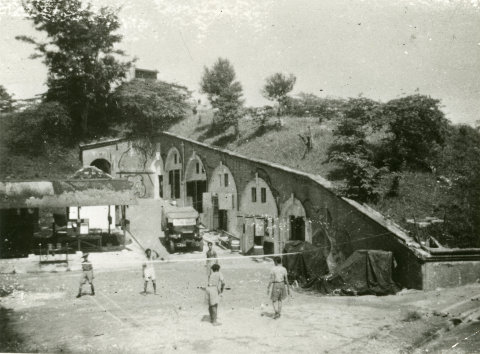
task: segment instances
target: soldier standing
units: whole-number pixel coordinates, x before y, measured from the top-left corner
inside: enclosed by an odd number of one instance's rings
[[[79,299],[82,295],[82,287],[87,281],[90,285],[91,289],[91,295],[95,295],[94,287],[93,282],[94,277],[93,272],[93,268],[92,264],[88,259],[89,253],[86,253],[82,256],[83,260],[81,264],[82,266],[82,275],[80,281],[79,291],[77,297]]]
[[[282,302],[287,296],[290,292],[288,281],[286,268],[282,266],[282,262],[281,258],[277,256],[274,259],[275,266],[272,269],[270,275],[270,279],[267,290],[267,294],[270,295],[275,313],[274,320],[280,318],[281,314],[282,306]]]

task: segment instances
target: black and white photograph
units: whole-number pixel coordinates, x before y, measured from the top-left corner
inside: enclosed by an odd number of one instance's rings
[[[0,353],[480,353],[480,0],[0,0]]]

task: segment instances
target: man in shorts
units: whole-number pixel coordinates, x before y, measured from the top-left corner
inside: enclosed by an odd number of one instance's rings
[[[290,294],[290,290],[288,282],[287,274],[287,270],[282,266],[282,262],[281,258],[277,256],[273,259],[275,264],[270,273],[270,279],[267,290],[267,294],[270,295],[275,313],[274,319],[278,319],[281,315],[282,305],[282,301]]]
[[[142,295],[147,295],[147,287],[148,281],[152,281],[153,289],[154,289],[154,293],[156,296],[156,279],[154,265],[154,260],[159,257],[158,253],[154,250],[155,255],[152,254],[152,250],[148,248],[148,249],[145,250],[146,260],[143,264],[144,291]]]
[[[208,250],[206,253],[207,262],[206,260],[207,276],[207,280],[210,276],[212,272],[212,268],[211,268],[214,264],[218,264],[218,258],[217,254],[215,250],[213,250],[213,244],[212,242],[208,242]]]
[[[82,275],[80,281],[79,291],[77,297],[79,299],[82,295],[82,287],[87,281],[90,285],[91,289],[91,295],[95,295],[94,287],[93,282],[94,277],[93,272],[93,267],[91,263],[88,259],[89,253],[86,253],[82,256],[83,260],[81,264],[82,266]]]
[[[225,285],[224,277],[220,271],[220,265],[214,263],[211,268],[212,271],[209,277],[208,282],[206,289],[207,298],[209,306],[209,311],[211,322],[215,327],[221,324],[217,322],[217,313],[220,296],[223,292]]]

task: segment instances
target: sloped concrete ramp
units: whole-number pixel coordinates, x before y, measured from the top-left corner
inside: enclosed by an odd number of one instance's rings
[[[145,199],[138,199],[138,205],[130,205],[127,211],[127,217],[130,221],[130,232],[138,242],[144,249],[149,248],[158,252],[161,257],[168,255],[168,253],[158,238],[163,236],[161,225],[161,217],[163,200]]]

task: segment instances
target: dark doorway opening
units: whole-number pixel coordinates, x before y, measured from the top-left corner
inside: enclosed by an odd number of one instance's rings
[[[104,172],[108,174],[111,174],[111,164],[105,159],[97,159],[93,161],[90,166],[93,166],[98,168]]]
[[[203,195],[207,190],[207,185],[206,181],[202,180],[197,180],[193,181],[188,181],[187,184],[187,197],[192,197],[193,207],[200,213],[204,212],[203,211]]]
[[[290,216],[290,225],[291,235],[290,239],[293,240],[305,241],[305,222],[303,217],[300,217]]]
[[[169,171],[169,182],[171,193],[171,198],[178,199],[180,198],[180,169],[175,169],[177,170],[173,170]]]
[[[227,210],[219,210],[218,214],[219,218],[219,225],[218,227],[219,229],[224,231],[228,231],[228,215]]]
[[[264,253],[265,254],[274,254],[274,244],[273,242],[265,241],[263,245]]]
[[[7,258],[26,257],[34,249],[34,232],[38,231],[39,227],[39,209],[2,209],[0,212],[0,231],[1,235],[0,240],[0,258]]]
[[[163,198],[163,175],[158,175],[158,179],[159,193],[159,197],[162,198]]]

